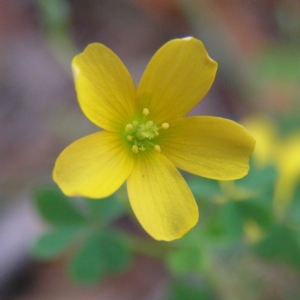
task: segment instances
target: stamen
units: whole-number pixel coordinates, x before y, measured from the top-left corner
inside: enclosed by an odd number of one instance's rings
[[[159,135],[159,130],[164,129],[169,129],[169,123],[162,123],[161,127],[156,126],[152,120],[147,120],[147,116],[149,115],[149,109],[145,107],[142,111],[143,115],[143,119],[139,121],[137,119],[132,121],[125,126],[125,136],[127,140],[131,145],[131,149],[133,153],[137,154],[139,152],[143,152],[151,148],[157,152],[161,152],[161,147],[153,142],[149,142],[156,139]]]
[[[133,145],[132,148],[133,153],[138,153],[139,149],[137,145]]]
[[[155,145],[154,148],[155,151],[160,152],[161,152],[161,149],[159,145]]]
[[[168,129],[170,125],[168,124],[170,123],[163,123],[162,126],[163,129]]]
[[[144,108],[143,111],[143,115],[147,116],[149,113],[149,109],[148,108]]]
[[[127,132],[131,131],[133,127],[132,124],[127,124],[125,128],[125,129]]]

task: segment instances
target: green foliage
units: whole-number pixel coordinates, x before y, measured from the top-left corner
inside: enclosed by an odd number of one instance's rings
[[[70,201],[70,199],[63,195],[60,191],[52,189],[46,189],[40,190],[36,193],[35,202],[36,200],[36,206],[39,211],[40,215],[47,221],[56,225],[77,224],[81,224],[85,222],[85,219],[81,212],[74,206],[73,202]]]
[[[128,265],[131,256],[128,248],[123,238],[115,233],[106,231],[105,233],[95,233],[89,237],[83,246],[71,262],[69,268],[69,273],[74,280],[82,282],[92,282],[97,281],[101,277],[108,273],[113,273],[122,271]]]
[[[265,83],[266,80],[270,81],[280,81],[293,82],[298,80],[300,76],[300,56],[299,47],[278,47],[265,52],[260,59],[256,60],[258,61],[256,73],[259,75],[257,79],[262,83]]]
[[[73,226],[75,227],[59,227],[52,230],[40,236],[35,243],[32,249],[32,253],[36,259],[43,260],[49,260],[57,258],[61,255],[71,246],[75,239],[80,233],[82,228]]]
[[[219,228],[218,232],[222,234],[223,232],[223,238],[232,239],[236,239],[243,238],[244,232],[244,225],[249,221],[255,221],[260,228],[267,230],[274,224],[274,218],[272,214],[272,202],[274,186],[274,182],[277,177],[277,172],[275,168],[271,166],[263,168],[258,168],[252,166],[251,170],[247,176],[234,182],[229,191],[224,190],[224,198],[229,200],[223,204],[219,205],[217,211],[213,220],[215,228]]]
[[[300,233],[280,224],[271,229],[268,237],[256,245],[254,248],[257,254],[269,260],[284,262],[294,267],[300,268]]]
[[[300,229],[300,182],[298,182],[298,186],[296,188],[294,195],[293,200],[291,204],[288,208],[285,218],[285,222],[291,226]]]
[[[270,210],[267,209],[262,205],[250,199],[250,200],[238,202],[235,203],[236,207],[236,208],[244,221],[249,220],[255,220],[261,227],[266,228],[270,227],[272,225],[273,219]]]
[[[292,133],[298,132],[298,131],[300,127],[300,120],[299,116],[300,112],[300,108],[297,104],[298,102],[296,102],[296,104],[294,108],[293,107],[293,111],[289,111],[288,113],[278,115],[276,118],[277,124],[281,125],[279,127],[278,125],[279,134],[284,137],[289,135]],[[298,101],[298,97],[297,100]]]
[[[200,221],[192,230],[181,239],[168,243],[162,243],[150,240],[145,241],[136,237],[132,238],[121,231],[114,231],[108,227],[114,225],[116,220],[126,214],[125,206],[119,200],[116,194],[103,200],[70,199],[54,188],[37,191],[35,200],[36,206],[42,216],[52,227],[50,231],[42,235],[36,242],[32,250],[33,255],[40,260],[47,260],[56,259],[67,250],[69,254],[68,271],[71,278],[77,282],[90,283],[97,281],[109,274],[124,271],[130,262],[133,251],[151,255],[155,252],[165,259],[166,264],[176,283],[171,284],[169,299],[214,299],[210,291],[204,283],[200,288],[181,279],[192,274],[198,282],[213,272],[213,268],[216,257],[224,255],[233,258],[252,249],[254,254],[267,260],[284,263],[300,268],[300,232],[290,228],[300,225],[300,184],[297,188],[293,202],[287,211],[286,218],[279,224],[273,214],[273,196],[277,173],[274,167],[257,168],[253,165],[248,176],[235,182],[219,182],[194,176],[187,177],[188,182],[199,205],[200,213]],[[249,221],[254,222],[265,237],[249,247],[245,234],[245,226]]]
[[[207,179],[208,178],[203,178],[196,176],[189,175],[187,178],[188,183],[191,190],[192,190],[193,194],[195,197],[199,202],[204,201],[210,201],[216,197],[220,195],[221,192],[219,186],[218,181]]]
[[[230,243],[234,240],[242,239],[244,235],[244,225],[249,221],[255,221],[260,228],[267,230],[273,225],[274,220],[269,208],[264,205],[263,201],[259,202],[255,199],[250,198],[250,199],[239,201],[229,201],[223,204],[215,205],[215,212],[211,217],[204,225],[204,230],[206,234],[211,240]]]
[[[116,201],[116,197],[114,195],[105,199],[97,200],[87,200],[87,204],[89,212],[90,212],[89,217],[92,220],[99,221],[103,224],[109,223],[118,218],[125,213],[124,206],[118,201]]]
[[[181,280],[176,280],[170,287],[169,296],[168,294],[167,300],[185,300],[183,299],[190,300],[211,300],[215,299],[212,293],[208,287],[203,284],[199,287],[199,284],[192,284],[192,283]]]
[[[105,199],[97,200],[77,199],[76,203],[73,199],[69,199],[56,189],[46,189],[37,191],[35,199],[36,206],[41,216],[53,226],[50,230],[39,237],[33,246],[32,253],[35,258],[41,260],[51,260],[57,258],[70,248],[70,253],[75,253],[74,257],[70,259],[69,266],[69,273],[74,280],[81,282],[94,282],[108,273],[113,273],[121,271],[128,265],[131,255],[127,241],[119,234],[113,231],[109,231],[106,227],[120,217],[125,213],[124,208],[119,201],[117,201],[116,196],[112,196]]]
[[[192,230],[179,240],[173,242],[174,247],[172,251],[168,252],[166,258],[166,262],[167,266],[171,272],[171,274],[181,277],[182,276],[191,274],[196,275],[200,275],[204,273],[208,270],[210,266],[211,254],[210,250],[211,245],[211,241],[210,236],[206,236],[205,233],[200,225],[196,225]]]
[[[167,258],[167,263],[169,268],[173,274],[182,275],[189,273],[198,273],[202,271],[203,271],[206,257],[205,256],[202,249],[198,247],[199,248],[183,248],[179,250],[171,252]]]
[[[70,8],[67,0],[54,0],[48,1],[38,0],[37,2],[40,15],[41,21],[47,31],[51,32],[53,34],[59,35],[63,33],[69,25],[70,19]]]
[[[262,168],[258,168],[253,165],[253,163],[251,163],[250,167],[250,171],[247,176],[243,177],[243,178],[236,181],[237,186],[243,187],[251,192],[261,192],[269,189],[274,187],[274,182],[277,177],[277,171],[275,167],[271,166],[264,167]]]
[[[237,202],[227,202],[220,210],[218,217],[219,225],[225,236],[230,239],[235,238],[241,237],[243,234],[243,217],[240,210],[238,208]]]

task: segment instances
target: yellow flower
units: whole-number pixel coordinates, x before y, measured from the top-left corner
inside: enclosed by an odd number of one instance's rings
[[[257,146],[253,155],[254,160],[258,166],[275,165],[278,171],[278,176],[276,180],[274,195],[274,211],[275,215],[279,220],[283,219],[292,201],[300,175],[300,132],[298,131],[289,134],[283,138],[279,136],[279,129],[271,119],[265,116],[255,116],[248,117],[243,123],[253,135],[254,135],[257,141]]]
[[[232,121],[215,117],[184,117],[205,95],[212,85],[217,68],[217,63],[210,59],[201,41],[193,38],[185,38],[172,40],[159,49],[148,64],[137,89],[128,71],[119,58],[109,49],[101,44],[91,44],[80,54],[75,57],[72,63],[78,100],[83,112],[91,121],[104,130],[79,139],[66,148],[57,159],[53,173],[54,180],[66,195],[99,198],[107,197],[113,193],[127,180],[127,188],[131,206],[137,218],[145,230],[155,239],[170,241],[181,237],[198,222],[198,209],[191,191],[177,168],[198,175],[219,180],[233,180],[247,175],[249,156],[253,151],[255,142],[251,135],[241,126]]]
[[[283,219],[286,213],[287,209],[290,205],[292,203],[296,188],[300,178],[300,135],[299,131],[294,133],[290,133],[285,139],[281,140],[278,146],[277,154],[277,165],[279,173],[275,188],[274,199],[274,210],[277,217],[281,220]]]
[[[262,115],[252,115],[243,120],[243,125],[245,125],[249,132],[255,136],[256,141],[256,145],[254,153],[252,158],[255,163],[259,166],[263,166],[270,165],[277,161],[278,137],[278,128],[276,128],[275,124],[272,119],[266,116]]]

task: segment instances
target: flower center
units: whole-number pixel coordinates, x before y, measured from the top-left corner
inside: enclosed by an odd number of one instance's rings
[[[125,126],[126,138],[132,145],[131,149],[132,149],[133,153],[138,153],[139,151],[143,152],[147,149],[153,149],[158,152],[161,152],[161,149],[159,145],[155,143],[155,139],[159,134],[159,130],[163,129],[165,130],[169,128],[169,123],[163,123],[160,127],[154,124],[152,120],[147,120],[147,116],[149,115],[149,108],[144,108],[142,112],[143,116],[143,120],[139,122],[136,120],[130,123]]]

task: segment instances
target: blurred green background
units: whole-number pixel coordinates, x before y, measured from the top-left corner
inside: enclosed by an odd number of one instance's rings
[[[220,300],[300,300],[300,49],[300,2],[291,0],[238,1],[234,0],[56,0],[1,0],[0,5],[0,299],[71,299]],[[191,114],[221,116],[240,122],[253,134],[257,141],[248,176],[235,182],[219,182],[184,174],[199,205],[200,221],[184,238],[170,243],[154,241],[146,235],[132,214],[124,187],[107,199],[96,201],[63,197],[52,181],[51,174],[55,159],[64,147],[76,139],[97,130],[81,113],[75,95],[70,66],[72,58],[92,42],[103,43],[117,53],[126,65],[137,83],[149,59],[160,46],[171,39],[193,35],[203,41],[211,57],[219,63],[219,69],[212,89]]]

